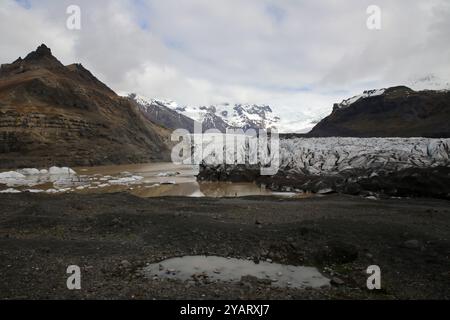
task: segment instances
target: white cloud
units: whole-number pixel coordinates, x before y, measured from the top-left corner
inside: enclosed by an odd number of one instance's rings
[[[20,6],[16,1],[6,0],[0,3],[0,61],[9,62],[33,49],[43,42],[49,45],[56,56],[65,63],[81,62],[102,80],[117,91],[135,91],[145,96],[177,100],[181,104],[207,104],[220,102],[263,103],[270,104],[291,122],[317,118],[330,111],[333,103],[363,90],[405,83],[412,77],[434,74],[448,81],[450,48],[450,6],[446,0],[420,0],[416,1],[384,0],[376,1],[382,10],[382,31],[371,31],[366,28],[366,7],[374,3],[364,0],[339,1],[251,0],[180,0],[155,0],[77,1],[82,10],[82,29],[79,33],[65,29],[65,9],[73,1],[29,0],[30,8]]]

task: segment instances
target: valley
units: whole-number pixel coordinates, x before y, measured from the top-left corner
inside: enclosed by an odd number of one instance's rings
[[[200,146],[189,144],[187,151],[213,150],[211,157],[220,159],[229,152],[243,160],[279,156],[275,174],[267,176],[261,174],[262,162],[221,164],[203,162],[178,165],[170,162],[175,143],[169,139],[174,130],[183,129],[190,134],[200,122],[203,131],[211,129],[273,130],[283,121],[269,105],[229,103],[198,107],[180,106],[176,102],[142,98],[136,94],[120,97],[80,64],[63,65],[45,44],[28,55],[0,68],[0,273],[0,299],[363,299],[449,299],[450,213],[448,203],[450,196],[449,92],[445,90],[415,91],[403,86],[367,91],[335,105],[331,114],[322,120],[307,134],[285,133],[276,144],[262,147],[247,136],[238,136],[244,143],[230,149],[203,138]],[[82,273],[82,290],[67,290],[66,271],[68,265],[78,265]],[[378,265],[382,271],[382,289],[367,289],[367,266]]]

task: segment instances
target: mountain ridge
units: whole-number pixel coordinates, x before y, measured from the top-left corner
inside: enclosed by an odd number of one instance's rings
[[[356,96],[334,105],[332,113],[317,124],[306,136],[312,137],[419,137],[442,138],[450,137],[450,90],[429,90],[415,91],[405,86],[398,86],[384,89],[365,91],[362,95]]]
[[[194,132],[194,120],[168,107],[164,101],[153,99],[149,101],[137,96],[138,95],[133,93],[126,96],[132,103],[136,104],[139,109],[147,119],[153,122],[172,130],[181,129],[185,129],[192,133]]]
[[[10,64],[3,64],[0,69],[0,168],[10,168],[32,166],[68,165],[76,166],[159,161],[170,158],[167,141],[170,132],[143,117],[137,108],[126,99],[119,96],[80,64],[65,66],[54,57],[47,46],[42,45],[22,59],[20,58]]]
[[[275,128],[281,119],[273,113],[272,108],[268,105],[246,104],[230,104],[226,103],[207,106],[180,106],[176,102],[157,99],[150,99],[142,97],[133,93],[126,96],[139,105],[144,114],[152,121],[160,121],[167,127],[173,129],[183,128],[193,132],[193,126],[195,122],[201,123],[203,131],[214,129],[224,132],[228,129],[242,129],[245,131],[249,129],[264,130]],[[171,120],[167,119],[169,112]],[[163,116],[157,113],[165,114]]]

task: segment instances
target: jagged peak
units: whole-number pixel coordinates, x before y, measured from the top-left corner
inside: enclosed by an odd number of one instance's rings
[[[50,48],[49,48],[44,44],[42,44],[34,51],[30,53],[26,56],[25,60],[35,59],[37,58],[53,56]]]
[[[44,44],[41,44],[36,50],[28,54],[24,59],[21,59],[17,62],[36,63],[44,63],[48,65],[57,66],[63,66],[56,57],[53,56],[51,49]]]
[[[42,44],[37,48],[36,52],[43,55],[52,55],[51,49],[44,44]]]

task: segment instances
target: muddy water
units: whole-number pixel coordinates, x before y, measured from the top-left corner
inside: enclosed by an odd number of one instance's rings
[[[257,264],[252,261],[240,259],[211,256],[184,256],[186,257],[173,258],[155,264],[149,265],[143,270],[148,278],[157,280],[162,279],[171,279],[185,281],[190,281],[202,279],[211,282],[239,282],[244,276],[251,276],[261,280],[266,280],[274,286],[296,288],[302,289],[307,288],[318,288],[330,286],[330,280],[325,277],[315,268],[311,267],[284,265],[265,262],[261,262]]]
[[[83,168],[75,168],[75,171],[81,175],[86,175],[94,178],[95,180],[104,178],[126,176],[131,175],[143,178],[135,183],[105,186],[96,191],[105,192],[111,192],[127,190],[133,194],[143,197],[176,196],[203,197],[238,197],[252,195],[270,195],[269,191],[262,189],[253,183],[249,183],[197,182],[193,166],[185,165],[177,165],[170,163],[152,163],[148,164],[119,165]],[[93,189],[88,189],[84,192],[93,192]]]
[[[92,167],[81,167],[73,168],[77,175],[58,176],[45,179],[39,175],[27,176],[26,181],[31,183],[24,185],[5,186],[2,190],[12,186],[18,191],[57,193],[69,192],[84,193],[106,193],[127,191],[137,196],[144,197],[178,196],[197,197],[238,197],[259,195],[264,196],[273,195],[283,197],[305,197],[305,194],[287,193],[274,193],[253,183],[201,182],[197,182],[193,165],[176,165],[172,163],[150,163],[148,164],[116,165]]]

